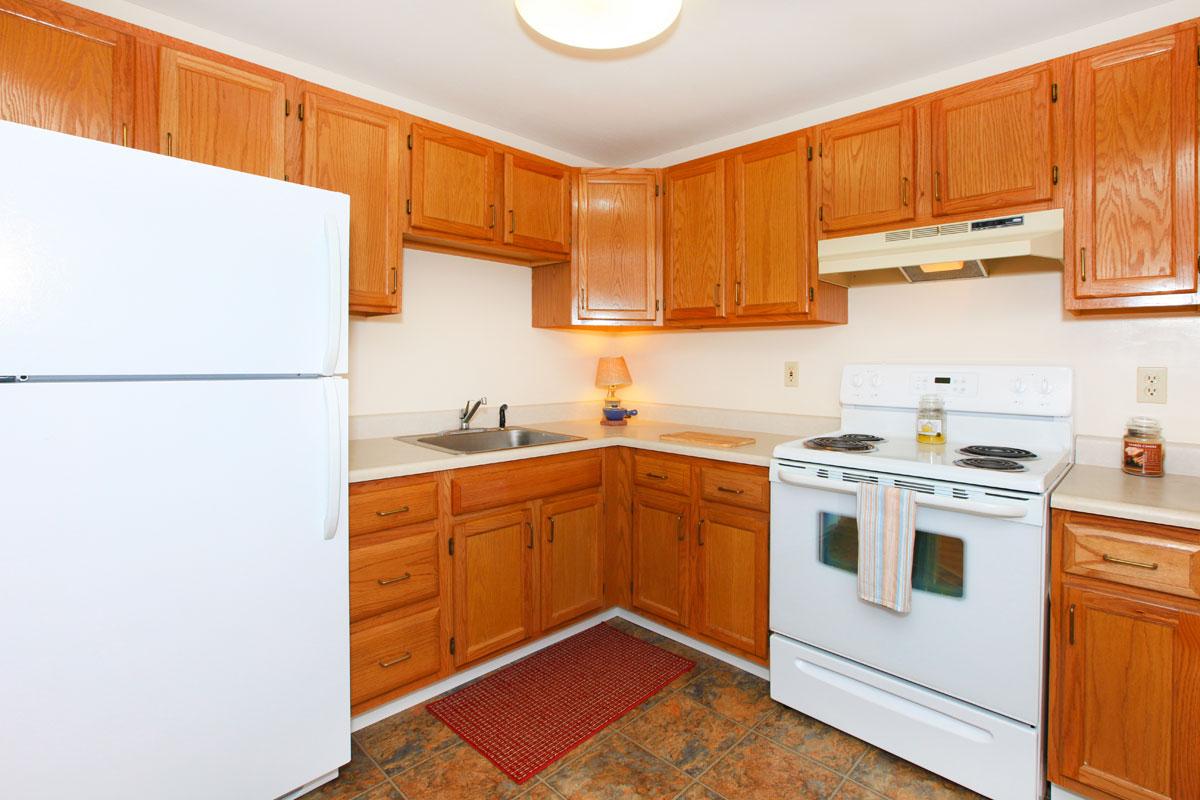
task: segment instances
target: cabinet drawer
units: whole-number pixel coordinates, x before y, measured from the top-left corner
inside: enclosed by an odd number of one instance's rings
[[[455,515],[515,504],[599,486],[602,479],[600,454],[597,450],[585,453],[554,456],[457,471],[453,475],[451,482],[452,511]]]
[[[1200,537],[1190,541],[1145,533],[1087,520],[1073,519],[1064,524],[1063,565],[1065,572],[1192,598],[1200,598]]]
[[[634,467],[634,481],[636,485],[684,495],[690,494],[691,467],[688,463],[671,459],[658,457],[635,451],[633,463]]]
[[[387,619],[352,630],[350,639],[351,683],[351,704],[356,705],[409,683],[436,674],[441,667],[440,637],[441,625],[440,608],[435,607],[409,615]]]
[[[436,596],[439,590],[439,537],[436,529],[430,526],[414,531],[408,529],[362,537],[349,550],[350,617],[353,622],[421,600]]]
[[[431,482],[400,486],[353,494],[349,498],[350,520],[350,534],[367,533],[435,519],[437,515],[437,493],[436,482]]]
[[[703,466],[701,470],[701,495],[706,500],[768,512],[770,496],[768,478],[765,472],[761,475],[750,474],[717,467]]]

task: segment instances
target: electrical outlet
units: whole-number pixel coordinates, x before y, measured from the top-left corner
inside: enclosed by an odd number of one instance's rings
[[[784,365],[784,387],[798,387],[798,362],[792,361],[787,361]]]
[[[1165,404],[1167,400],[1167,369],[1163,367],[1139,367],[1137,371],[1138,391],[1137,400],[1141,403],[1148,403]]]

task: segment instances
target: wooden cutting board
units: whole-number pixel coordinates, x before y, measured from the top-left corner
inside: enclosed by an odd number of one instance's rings
[[[660,440],[665,441],[692,444],[711,447],[728,448],[738,447],[756,443],[755,439],[751,437],[722,435],[695,431],[684,431],[682,432],[660,434]]]

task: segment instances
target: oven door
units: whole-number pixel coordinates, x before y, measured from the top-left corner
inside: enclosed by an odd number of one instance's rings
[[[982,502],[918,495],[911,612],[903,615],[861,600],[857,596],[857,552],[856,483],[812,477],[814,470],[777,465],[773,473],[771,527],[770,628],[777,633],[1034,726],[1040,722],[1044,624],[1046,615],[1043,499]]]

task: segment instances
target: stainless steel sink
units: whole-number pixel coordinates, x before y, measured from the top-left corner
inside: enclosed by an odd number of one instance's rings
[[[398,440],[445,452],[457,454],[471,454],[578,441],[584,438],[534,429],[517,427],[507,427],[444,432],[436,434],[396,437]]]

